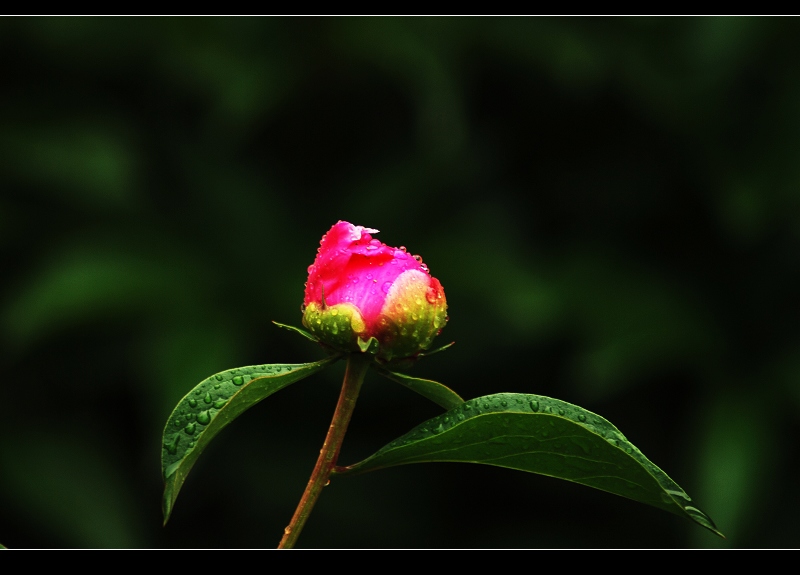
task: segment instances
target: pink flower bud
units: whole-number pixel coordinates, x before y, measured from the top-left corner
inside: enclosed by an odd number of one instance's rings
[[[373,337],[378,344],[377,357],[385,361],[409,358],[428,348],[446,323],[446,299],[440,282],[432,277],[419,256],[412,256],[403,248],[390,247],[371,237],[376,230],[339,221],[323,237],[314,262],[308,269],[309,275],[305,291],[303,324],[324,343],[338,350],[352,352],[367,349]]]

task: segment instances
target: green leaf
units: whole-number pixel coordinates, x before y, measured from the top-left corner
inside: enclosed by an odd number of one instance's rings
[[[691,503],[691,498],[659,468],[651,462],[607,420],[577,406],[558,400],[537,395],[502,393],[470,400],[447,412],[420,425],[358,464],[337,470],[337,474],[360,473],[397,465],[426,462],[459,462],[480,463],[531,472],[572,481],[642,502],[688,518],[723,537],[710,518]]]
[[[164,523],[168,520],[179,492],[188,474],[205,447],[221,430],[246,410],[272,394],[295,382],[312,375],[336,360],[339,356],[333,356],[317,362],[302,364],[279,364],[243,367],[221,372],[202,381],[180,401],[167,421],[163,435],[162,466],[165,488],[163,501]]]
[[[411,377],[401,373],[393,372],[389,370],[378,366],[378,363],[371,366],[381,375],[398,383],[436,403],[446,409],[452,409],[457,407],[464,403],[464,400],[455,392],[443,384],[430,380]]]

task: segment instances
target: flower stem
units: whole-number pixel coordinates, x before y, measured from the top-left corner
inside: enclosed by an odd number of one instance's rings
[[[341,446],[358,397],[361,386],[372,358],[370,354],[352,353],[348,355],[346,371],[338,403],[318,460],[292,519],[284,531],[284,535],[277,548],[293,548],[324,486],[328,484],[332,469],[336,464]]]

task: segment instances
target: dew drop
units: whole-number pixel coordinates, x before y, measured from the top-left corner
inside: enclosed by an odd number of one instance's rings
[[[197,402],[194,398],[190,398],[188,401],[189,405],[193,408],[197,406]]]
[[[164,444],[164,446],[170,454],[176,454],[177,452],[178,445],[180,441],[180,435],[176,435],[172,442]]]
[[[579,413],[578,418],[581,422],[585,422],[586,420],[586,416],[584,414],[580,414]]]
[[[217,381],[222,381],[224,378],[224,376],[220,374],[218,374],[214,376]]]
[[[505,408],[508,404],[507,401],[503,400],[501,402],[501,406]]]
[[[391,282],[387,281],[383,283],[381,289],[384,293],[388,294],[390,288],[392,284]]]
[[[282,371],[282,367],[280,366],[276,366],[275,369],[277,373],[280,373]]]
[[[221,387],[219,383],[214,385],[214,389],[218,390]]]
[[[242,376],[236,376],[232,379],[232,383],[237,386],[241,386],[244,382],[244,380]]]
[[[337,316],[339,314],[339,310],[337,309],[332,309],[331,311],[331,315],[333,316]]]
[[[565,413],[564,409],[560,408],[558,410],[558,414],[561,416],[563,416]]]
[[[206,425],[209,423],[211,418],[207,410],[203,411],[201,411],[197,416],[197,422],[201,424],[202,425]]]
[[[216,409],[220,409],[226,404],[227,400],[223,399],[219,399],[215,401],[214,400],[213,407]]]
[[[290,372],[291,370],[292,372],[292,368],[291,366],[287,366],[286,369],[286,370]]]
[[[539,402],[535,400],[531,400],[529,403],[530,407],[532,411],[537,412],[539,411]]]
[[[203,400],[206,404],[210,404],[212,401],[212,399],[210,393],[211,392],[207,392]]]
[[[187,434],[192,435],[195,433],[196,425],[195,423],[188,423],[184,429],[184,430]]]

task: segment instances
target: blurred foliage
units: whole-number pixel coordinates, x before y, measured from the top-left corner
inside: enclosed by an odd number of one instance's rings
[[[800,460],[794,445],[800,431],[800,335],[795,301],[800,285],[800,72],[794,56],[800,45],[797,20],[772,18],[0,18],[0,261],[0,353],[5,407],[0,423],[0,542],[9,547],[252,547],[276,545],[305,485],[335,405],[342,366],[280,392],[221,434],[196,465],[168,527],[161,528],[160,436],[168,413],[182,395],[209,374],[244,364],[313,361],[323,356],[311,343],[273,326],[269,320],[299,324],[304,277],[322,234],[339,219],[382,230],[380,240],[420,253],[447,291],[450,320],[439,341],[458,345],[415,366],[413,375],[441,380],[466,398],[504,391],[551,395],[604,415],[689,492],[729,538],[724,542],[678,518],[595,490],[507,470],[450,464],[412,466],[336,481],[326,490],[300,541],[306,547],[771,547],[796,546]],[[391,382],[372,376],[367,382],[342,452],[342,463],[353,463],[440,410]],[[303,407],[309,392],[320,396],[315,408]]]

